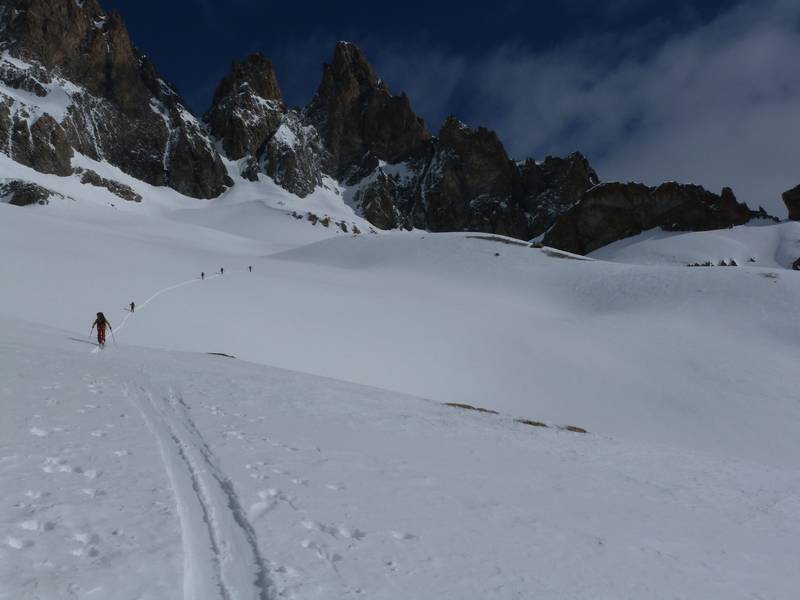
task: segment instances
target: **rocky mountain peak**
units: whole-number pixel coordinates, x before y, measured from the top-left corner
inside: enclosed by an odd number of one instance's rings
[[[333,82],[333,87],[345,85],[347,86],[354,85],[358,87],[360,91],[364,92],[376,89],[382,85],[362,49],[350,42],[341,41],[336,44],[332,61],[330,65],[325,65],[322,85],[330,86]]]
[[[152,63],[137,50],[120,15],[103,11],[96,0],[6,0],[0,13],[0,44],[12,57],[27,64],[21,66],[13,60],[4,60],[0,68],[0,85],[32,91],[41,99],[58,90],[60,109],[34,120],[30,117],[43,109],[34,101],[14,102],[6,95],[0,94],[0,134],[6,142],[0,149],[17,161],[44,172],[69,175],[74,150],[98,160],[105,160],[133,176],[154,185],[167,185],[189,196],[205,198],[218,196],[231,182],[202,125],[195,119],[173,87],[157,71]]]
[[[223,79],[215,92],[211,109],[206,113],[204,120],[209,125],[212,135],[220,141],[228,157],[236,161],[248,155],[254,156],[266,141],[274,135],[280,125],[283,115],[287,112],[272,62],[259,53],[248,56],[243,62],[234,61],[231,73]]]
[[[335,47],[333,61],[323,66],[323,77],[317,92],[305,112],[307,120],[317,128],[329,154],[326,167],[338,179],[355,180],[371,171],[379,159],[394,164],[420,153],[431,137],[423,120],[412,111],[408,97],[404,94],[394,97],[386,85],[380,80],[361,49],[351,43],[339,42]]]
[[[217,105],[230,96],[240,93],[252,93],[263,99],[282,102],[282,95],[273,64],[270,60],[260,53],[255,53],[250,55],[242,61],[233,61],[231,74],[225,77],[215,91],[212,104]]]
[[[124,22],[118,12],[106,13],[95,0],[80,2],[73,0],[9,0],[9,9],[4,12],[3,44],[18,58],[35,62],[81,86],[94,95],[110,100],[126,113],[142,112],[142,100],[151,94],[151,83],[145,75],[154,70],[150,64],[144,69],[141,55],[134,47]]]

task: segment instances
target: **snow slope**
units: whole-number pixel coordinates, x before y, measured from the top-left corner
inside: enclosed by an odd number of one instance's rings
[[[685,266],[689,264],[710,262],[716,266],[721,261],[729,262],[733,259],[739,266],[754,266],[774,268],[791,268],[792,263],[800,257],[800,223],[788,222],[777,224],[760,222],[755,224],[708,232],[668,232],[653,230],[613,243],[594,252],[591,256],[598,259],[649,265]]]
[[[347,192],[330,183],[305,199],[295,198],[266,181],[243,182],[215,201],[196,201],[135,181],[109,166],[77,156],[82,166],[131,186],[145,198],[137,205],[68,178],[39,174],[0,157],[0,177],[29,179],[68,196],[45,207],[0,207],[0,397],[4,411],[0,440],[0,598],[152,598],[707,598],[793,598],[797,586],[800,480],[799,396],[800,274],[787,269],[800,250],[798,224],[789,223],[694,234],[650,233],[601,249],[590,260],[483,234],[375,233],[343,202]],[[97,310],[103,310],[114,326],[116,343],[101,353],[85,337]],[[733,258],[739,268],[686,268],[684,264]],[[443,406],[448,401],[497,410],[498,416]],[[328,228],[307,220],[306,213],[332,217]],[[585,427],[588,436],[557,429],[558,424]],[[544,421],[550,428],[524,426],[514,418]]]
[[[93,210],[91,219],[51,206],[43,210],[0,206],[0,251],[14,259],[0,263],[0,280],[8,282],[0,314],[86,334],[96,311],[102,309],[116,326],[130,300],[141,304],[161,289],[171,288],[117,331],[120,343],[188,351],[218,351],[256,362],[375,386],[443,402],[462,402],[557,424],[574,424],[608,435],[784,465],[794,465],[800,446],[795,430],[800,419],[795,362],[800,344],[800,276],[786,269],[653,267],[559,258],[539,250],[463,234],[426,234],[336,235],[330,239],[276,254],[286,244],[248,238],[159,218]],[[308,223],[278,215],[291,232],[320,232]],[[225,276],[200,282],[199,272],[212,273],[225,266]]]
[[[147,350],[121,345],[93,354],[90,345],[72,341],[70,333],[5,319],[0,321],[0,397],[5,408],[0,441],[0,598],[239,599],[290,598],[553,598],[719,598],[792,598],[798,585],[796,540],[800,532],[798,471],[590,435],[530,427],[503,417],[463,411],[375,389],[213,356]]]

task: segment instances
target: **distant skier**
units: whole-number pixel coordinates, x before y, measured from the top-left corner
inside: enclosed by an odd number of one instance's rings
[[[204,280],[205,274],[204,272],[201,272],[201,280]]]
[[[90,337],[96,326],[97,330],[97,340],[100,347],[104,347],[106,340],[106,327],[108,327],[110,331],[113,331],[110,322],[107,320],[102,312],[98,312],[90,330]]]
[[[133,313],[135,312],[135,302],[132,301],[130,304],[130,312]]]
[[[252,266],[247,267],[249,268],[249,272],[253,273],[252,272],[252,268],[253,270]]]
[[[220,275],[223,275],[224,273],[224,268],[221,267],[220,270]]]

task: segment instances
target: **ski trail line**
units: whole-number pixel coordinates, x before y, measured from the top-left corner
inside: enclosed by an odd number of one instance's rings
[[[256,536],[231,482],[223,472],[213,454],[189,415],[187,406],[180,395],[170,390],[167,396],[157,398],[145,388],[140,388],[142,393],[137,395],[135,401],[147,427],[155,438],[172,487],[180,522],[184,559],[183,600],[273,600],[272,586],[264,560],[259,551]]]
[[[202,281],[202,279],[193,278],[161,289],[156,292],[143,302],[136,306],[137,311],[143,309],[152,301],[163,294],[178,288],[194,283],[198,283]],[[123,330],[129,319],[134,313],[128,312],[122,321],[114,331],[118,333]],[[218,274],[207,276],[206,279],[212,279],[222,276]]]

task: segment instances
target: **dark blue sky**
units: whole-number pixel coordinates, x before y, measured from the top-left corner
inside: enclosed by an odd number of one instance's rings
[[[306,105],[320,81],[322,63],[330,60],[334,43],[342,38],[359,44],[394,93],[407,92],[415,109],[435,134],[447,114],[454,114],[472,126],[484,125],[497,131],[513,158],[561,155],[577,150],[585,152],[603,180],[635,180],[653,184],[671,180],[695,182],[717,191],[726,184],[753,207],[761,204],[781,215],[780,192],[800,183],[800,142],[800,3],[796,0],[570,0],[477,2],[420,0],[383,2],[228,0],[101,0],[107,9],[117,8],[126,20],[134,41],[181,91],[197,114],[206,111],[219,80],[229,71],[231,61],[258,50],[273,60],[288,105]]]
[[[475,60],[510,42],[531,51],[540,51],[595,34],[626,34],[648,28],[656,38],[710,19],[734,3],[729,0],[674,0],[670,2],[638,0],[590,0],[478,2],[406,0],[402,2],[290,1],[242,0],[101,0],[106,9],[117,9],[125,18],[135,43],[152,57],[162,72],[178,86],[196,112],[205,111],[215,86],[228,69],[231,61],[258,50],[273,59],[288,103],[306,104],[319,81],[322,63],[329,60],[334,41],[345,38],[362,46],[387,82],[397,92],[411,85],[409,73],[381,73],[380,63],[393,61],[389,54],[402,54],[405,48],[412,48],[421,57],[429,50]],[[435,130],[444,115],[426,114]],[[461,101],[455,94],[451,110],[457,112]],[[426,113],[424,98],[411,98]]]

